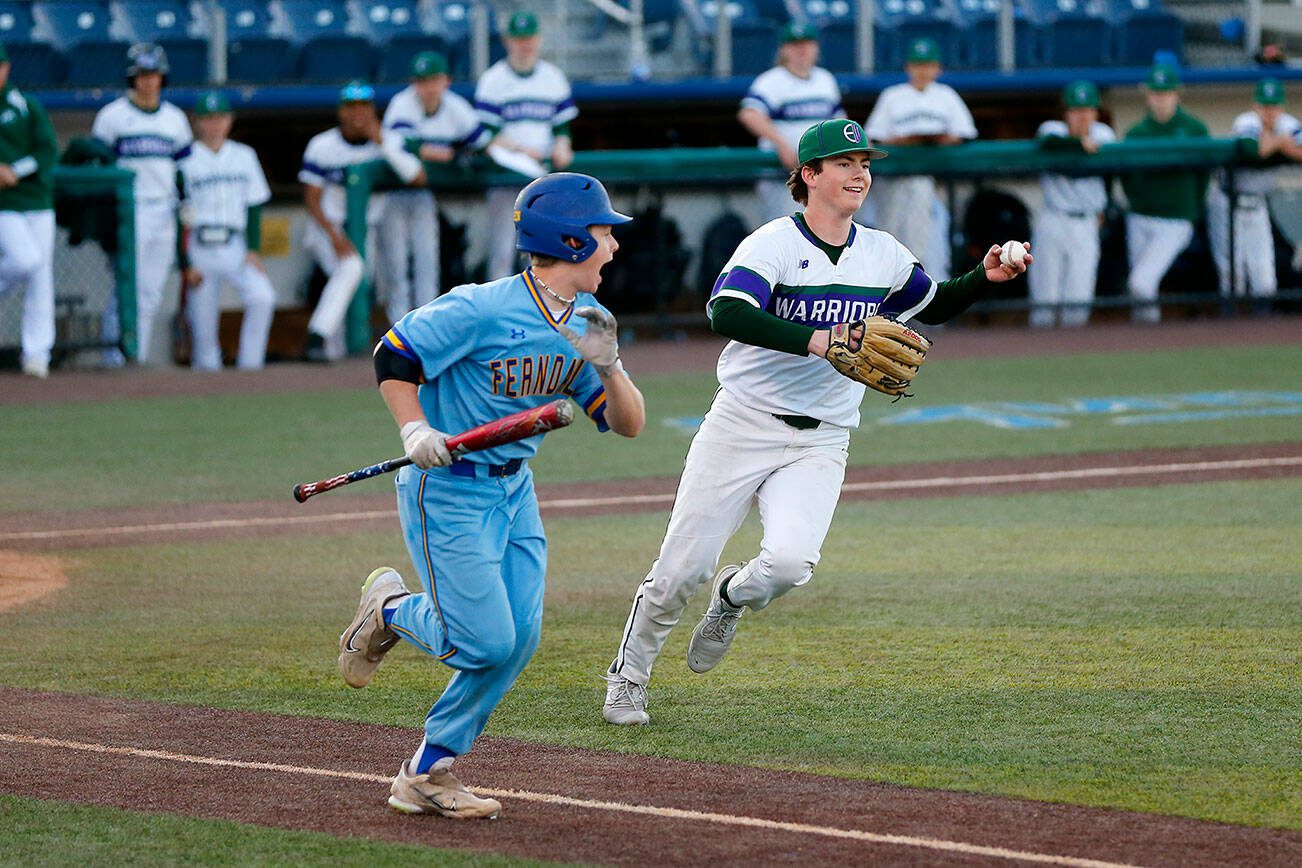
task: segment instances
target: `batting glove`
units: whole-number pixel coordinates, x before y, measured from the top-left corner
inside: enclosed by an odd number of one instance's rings
[[[452,457],[446,445],[446,435],[430,426],[424,421],[410,421],[401,428],[401,436],[406,454],[418,468],[423,470],[446,466],[452,463]]]
[[[597,307],[587,306],[575,309],[574,314],[587,322],[587,328],[581,336],[565,324],[557,324],[557,329],[586,361],[590,363],[600,376],[607,377],[622,369],[618,356],[617,323],[613,315]]]

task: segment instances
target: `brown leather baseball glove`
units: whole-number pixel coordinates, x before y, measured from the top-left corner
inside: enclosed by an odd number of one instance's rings
[[[930,340],[891,317],[873,316],[856,322],[837,324],[831,328],[831,337],[826,358],[839,373],[884,394],[900,397],[910,396],[907,390],[931,346]],[[857,339],[853,333],[858,328],[862,328],[862,338]]]

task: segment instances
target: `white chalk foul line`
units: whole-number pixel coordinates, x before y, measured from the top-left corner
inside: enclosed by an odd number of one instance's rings
[[[574,798],[562,795],[510,789],[492,789],[476,786],[477,793],[492,797],[570,806],[584,809],[610,811],[751,828],[757,828],[940,851],[1078,868],[1136,868],[1132,865],[1083,858],[1031,852],[923,837],[889,834],[702,811]],[[213,766],[310,775],[390,785],[392,778],[384,775],[262,762],[234,760],[174,753],[158,750],[71,741],[0,732],[0,741],[27,745]]]
[[[1302,465],[1302,456],[1280,457],[1106,467],[968,476],[946,476],[851,483],[844,484],[842,491],[861,492],[1052,482],[1079,479],[1096,479],[1294,466]],[[35,540],[218,529],[287,526],[356,521],[392,517],[397,509],[317,514],[315,515],[224,519],[100,527],[66,528],[55,530],[10,532],[0,533],[0,541]],[[619,495],[590,498],[550,499],[539,502],[544,510],[584,509],[635,504],[672,504],[675,495],[671,493],[640,495]]]

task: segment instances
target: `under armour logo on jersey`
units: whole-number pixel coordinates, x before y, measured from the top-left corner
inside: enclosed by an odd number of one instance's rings
[[[799,263],[799,268],[802,269],[808,268],[809,264],[809,259],[802,259]]]
[[[518,340],[526,338],[526,331],[523,329],[516,329],[512,328],[511,331],[511,338]]]

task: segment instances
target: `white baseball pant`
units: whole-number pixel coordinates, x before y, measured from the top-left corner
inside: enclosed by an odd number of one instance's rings
[[[489,239],[489,250],[486,279],[490,281],[509,276],[517,272],[519,253],[515,247],[516,237],[513,215],[515,202],[520,190],[512,187],[493,187],[487,192],[485,207],[487,224],[486,229]]]
[[[176,218],[174,206],[166,202],[138,202],[135,210],[137,361],[142,364],[149,363],[154,321],[162,300],[165,287],[176,260]],[[117,296],[110,292],[103,317],[103,335],[106,341],[115,343],[121,335]]]
[[[22,363],[48,368],[55,337],[53,254],[55,231],[55,217],[52,209],[31,211],[0,211],[0,297],[21,286],[25,289],[21,331]]]
[[[400,191],[389,195],[376,242],[379,275],[385,299],[386,316],[394,324],[409,311],[428,303],[440,294],[439,269],[439,230],[435,199],[430,191]]]
[[[929,176],[904,176],[906,177],[873,178],[870,194],[876,201],[876,227],[891,234],[911,252],[931,274],[932,263],[923,260],[924,256],[934,252],[933,224],[936,193],[934,180]]]
[[[1030,324],[1034,327],[1051,327],[1058,323],[1065,327],[1078,327],[1087,324],[1095,294],[1098,263],[1100,258],[1099,215],[1095,213],[1071,214],[1046,208],[1037,215],[1033,225],[1032,248],[1036,264],[1027,273],[1030,300],[1034,303],[1030,313]]]
[[[1218,274],[1221,294],[1225,296],[1273,297],[1277,291],[1277,279],[1275,267],[1275,248],[1269,212],[1264,195],[1240,195],[1234,211],[1234,286],[1231,290],[1229,220],[1229,198],[1217,184],[1211,184],[1207,199],[1207,223],[1210,246]]]
[[[328,278],[308,325],[309,332],[325,337],[327,357],[334,359],[341,358],[346,352],[343,328],[348,307],[365,273],[364,263],[357,251],[341,259],[336,253],[329,237],[314,221],[308,221],[304,237],[304,244]],[[368,231],[368,247],[371,243],[372,233]]]
[[[767,413],[751,408],[721,388],[691,445],[659,556],[638,588],[611,672],[645,686],[668,634],[678,622],[691,596],[715,574],[721,552],[754,504],[758,504],[763,533],[759,551],[730,581],[727,594],[734,603],[758,610],[812,577],[841,491],[850,431],[824,423],[816,429],[797,430]]]
[[[275,291],[265,273],[246,259],[248,251],[242,234],[235,233],[224,243],[214,244],[197,243],[192,236],[187,250],[191,266],[202,274],[200,285],[190,288],[187,298],[187,309],[192,341],[192,368],[196,370],[220,370],[222,362],[218,334],[221,288],[225,282],[238,290],[244,310],[236,365],[243,370],[263,368],[274,309]]]
[[[1187,220],[1130,213],[1126,217],[1127,247],[1130,266],[1128,287],[1131,298],[1139,302],[1132,308],[1132,322],[1158,323],[1161,316],[1160,305],[1156,303],[1161,280],[1177,257],[1189,244],[1193,237],[1193,224]]]

